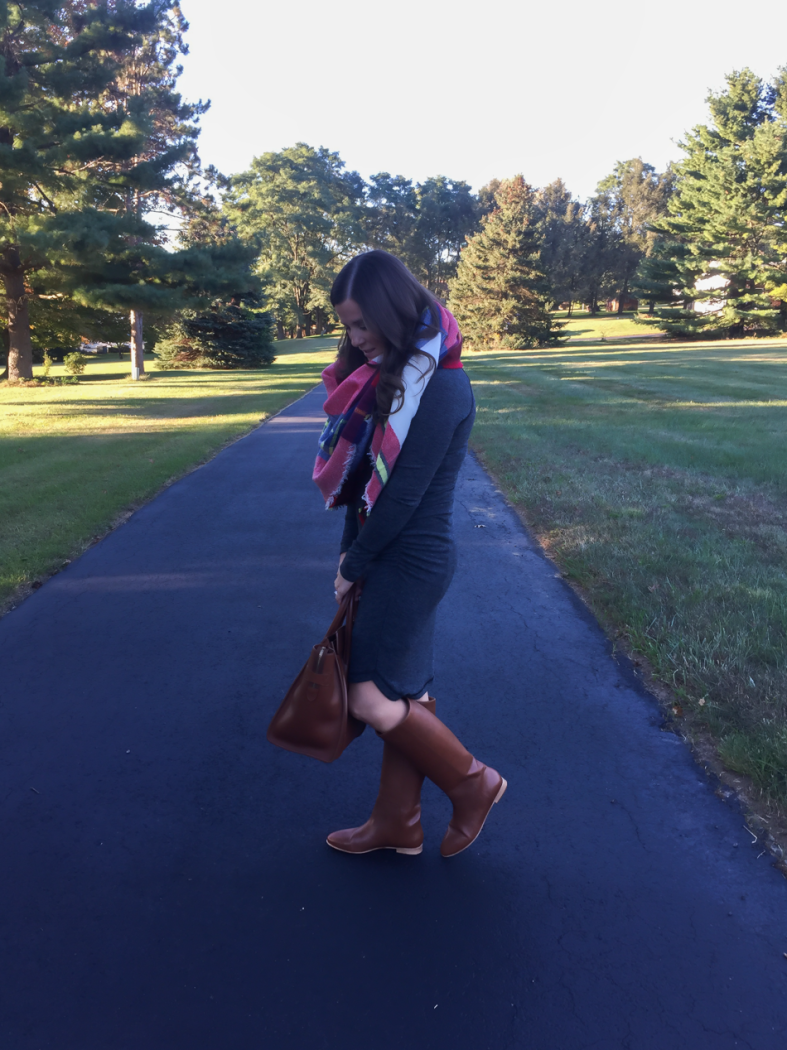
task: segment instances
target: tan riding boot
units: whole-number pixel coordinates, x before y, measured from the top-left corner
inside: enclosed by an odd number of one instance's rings
[[[498,772],[477,761],[447,727],[421,705],[410,703],[408,714],[401,723],[383,735],[384,739],[408,757],[416,768],[420,770],[448,795],[453,805],[453,815],[441,846],[441,854],[445,857],[453,856],[465,849],[477,838],[493,805],[501,799],[507,787],[507,783]]]
[[[414,855],[422,853],[423,835],[420,819],[420,797],[424,776],[401,751],[385,740],[379,793],[370,817],[363,826],[332,832],[326,840],[329,845],[343,852],[361,854],[381,849],[394,849],[400,853]],[[430,697],[426,702],[411,701],[412,706],[427,709],[434,715],[436,699]]]

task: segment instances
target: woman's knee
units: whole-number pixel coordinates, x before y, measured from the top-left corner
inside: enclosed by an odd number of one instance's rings
[[[351,683],[349,687],[348,705],[352,715],[364,722],[373,722],[377,714],[390,702],[372,681],[358,683]]]
[[[408,706],[403,700],[391,701],[381,692],[372,681],[361,683],[353,683],[350,688],[349,704],[350,712],[356,717],[382,733],[391,730],[407,716]]]

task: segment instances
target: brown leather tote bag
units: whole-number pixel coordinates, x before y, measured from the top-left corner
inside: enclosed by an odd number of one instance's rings
[[[355,583],[343,598],[335,617],[322,641],[313,647],[309,658],[291,686],[269,725],[266,739],[276,746],[330,763],[337,759],[351,742],[364,731],[365,724],[349,715],[346,674],[351,652],[352,630],[360,594],[360,586]]]

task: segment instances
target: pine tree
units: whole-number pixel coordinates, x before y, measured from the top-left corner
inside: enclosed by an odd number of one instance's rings
[[[136,26],[132,47],[123,50],[114,79],[98,100],[106,112],[123,114],[123,128],[134,131],[134,148],[106,158],[92,168],[85,189],[85,205],[96,210],[96,227],[113,231],[101,263],[112,272],[110,279],[94,279],[71,290],[86,305],[129,311],[133,379],[144,373],[142,316],[146,313],[157,319],[185,308],[195,308],[198,301],[243,294],[256,282],[249,276],[253,252],[236,237],[224,235],[214,244],[204,235],[197,244],[174,234],[178,227],[214,210],[207,184],[217,180],[215,171],[202,172],[197,147],[200,119],[209,105],[184,101],[176,86],[182,69],[178,59],[189,52],[184,38],[188,28],[177,0],[152,0],[140,10],[133,0],[104,0],[107,16],[119,28],[145,13],[147,19]],[[172,242],[180,244],[180,251],[171,252]]]
[[[11,381],[32,377],[32,347],[30,323],[31,280],[51,261],[50,250],[61,243],[65,229],[84,233],[90,222],[81,216],[78,201],[85,172],[97,158],[115,149],[122,126],[122,115],[101,111],[94,98],[108,87],[117,69],[117,56],[130,46],[134,25],[110,27],[103,8],[89,7],[82,13],[76,5],[47,0],[28,0],[0,5],[0,273],[6,298],[8,343],[8,373]],[[124,148],[135,142],[133,131],[126,130]],[[132,21],[141,15],[132,11]]]
[[[651,225],[659,238],[650,258],[643,261],[638,279],[641,289],[659,306],[656,310],[659,328],[677,334],[713,333],[740,336],[746,331],[769,333],[783,331],[787,320],[783,286],[787,280],[787,245],[784,232],[787,215],[787,70],[783,69],[769,89],[748,69],[728,75],[726,91],[708,96],[712,124],[697,126],[681,145],[687,157],[677,166],[677,188],[669,203],[667,216]]]
[[[480,231],[470,237],[460,256],[456,276],[450,283],[450,306],[466,338],[478,348],[501,347],[520,348],[557,345],[561,324],[553,321],[548,309],[548,291],[539,260],[540,238],[536,220],[534,192],[521,176],[500,183],[495,198],[496,208],[483,218]]]
[[[175,0],[155,0],[140,8],[131,0],[110,0],[101,4],[34,0],[0,7],[0,189],[0,276],[5,284],[9,337],[8,372],[12,381],[32,376],[31,307],[41,306],[42,331],[94,322],[102,312],[134,311],[138,376],[141,372],[141,308],[171,313],[207,298],[247,291],[253,283],[249,274],[251,253],[236,241],[168,249],[166,232],[149,222],[145,212],[163,208],[182,215],[204,206],[192,186],[197,170],[195,121],[204,106],[187,107],[174,89],[184,26]]]

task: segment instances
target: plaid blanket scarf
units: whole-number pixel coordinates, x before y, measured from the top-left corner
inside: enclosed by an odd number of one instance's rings
[[[378,369],[374,364],[363,364],[340,383],[337,377],[337,362],[331,365],[321,373],[329,396],[323,406],[328,418],[320,438],[313,478],[325,499],[327,510],[347,504],[346,483],[368,453],[373,465],[372,475],[363,493],[363,518],[370,512],[391,474],[433,370],[424,371],[425,361],[418,355],[403,368],[404,393],[395,399],[388,420],[375,426],[372,415],[375,406]],[[462,337],[453,314],[438,305],[439,316],[434,319],[427,309],[421,323],[440,329],[434,336],[427,329],[414,344],[441,368],[461,368]]]

